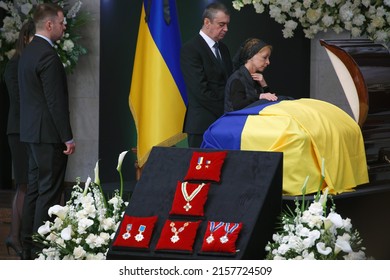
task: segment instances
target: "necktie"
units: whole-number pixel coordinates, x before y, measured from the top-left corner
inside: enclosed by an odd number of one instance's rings
[[[216,42],[213,47],[215,49],[215,53],[216,57],[219,62],[223,62],[222,61],[219,50],[219,44],[220,43]]]

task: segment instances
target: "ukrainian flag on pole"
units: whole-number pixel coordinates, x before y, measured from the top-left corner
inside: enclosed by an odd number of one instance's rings
[[[135,123],[137,131],[137,156],[138,164],[141,168],[145,163],[153,146],[172,146],[185,138],[182,129],[186,108],[187,101],[184,82],[180,68],[180,55],[181,41],[175,0],[144,0],[142,7],[131,85],[129,100],[130,107]]]

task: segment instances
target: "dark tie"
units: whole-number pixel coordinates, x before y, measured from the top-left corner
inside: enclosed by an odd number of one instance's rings
[[[222,59],[220,55],[219,47],[219,43],[217,42],[216,42],[213,47],[215,50],[216,57],[219,62],[222,62]]]

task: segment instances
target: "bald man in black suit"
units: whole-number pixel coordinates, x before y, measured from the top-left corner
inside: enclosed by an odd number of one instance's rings
[[[25,199],[22,222],[23,258],[27,259],[31,258],[31,252],[34,248],[31,243],[31,237],[45,221],[49,220],[48,209],[52,206],[60,203],[68,156],[74,152],[75,146],[70,123],[67,80],[65,71],[57,53],[53,46],[53,42],[60,39],[63,35],[65,30],[64,14],[62,8],[55,4],[48,3],[37,6],[34,15],[34,21],[36,28],[36,33],[32,41],[24,50],[20,58],[18,75],[20,92],[20,114],[21,120],[20,133],[21,141],[26,142],[29,154],[29,185]]]
[[[188,134],[188,143],[189,147],[200,147],[203,140],[203,134],[211,124],[219,118],[224,113],[224,94],[226,82],[232,71],[232,63],[230,54],[226,45],[221,42],[228,30],[228,25],[230,21],[230,14],[226,7],[220,3],[212,3],[207,6],[203,14],[203,25],[199,33],[192,39],[183,45],[181,52],[181,68],[187,89],[188,99],[188,105],[184,122],[184,127],[183,131]],[[217,42],[219,49],[214,47]]]

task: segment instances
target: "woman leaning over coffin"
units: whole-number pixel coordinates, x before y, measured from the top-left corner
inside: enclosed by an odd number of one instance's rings
[[[274,93],[271,92],[262,73],[267,68],[270,63],[270,58],[272,50],[272,46],[256,38],[250,38],[243,43],[233,60],[235,69],[233,73],[228,79],[225,90],[225,103],[224,107],[225,113],[228,112],[242,109],[254,103],[259,104],[272,101],[277,101],[283,99],[292,99],[288,97],[279,97]]]

